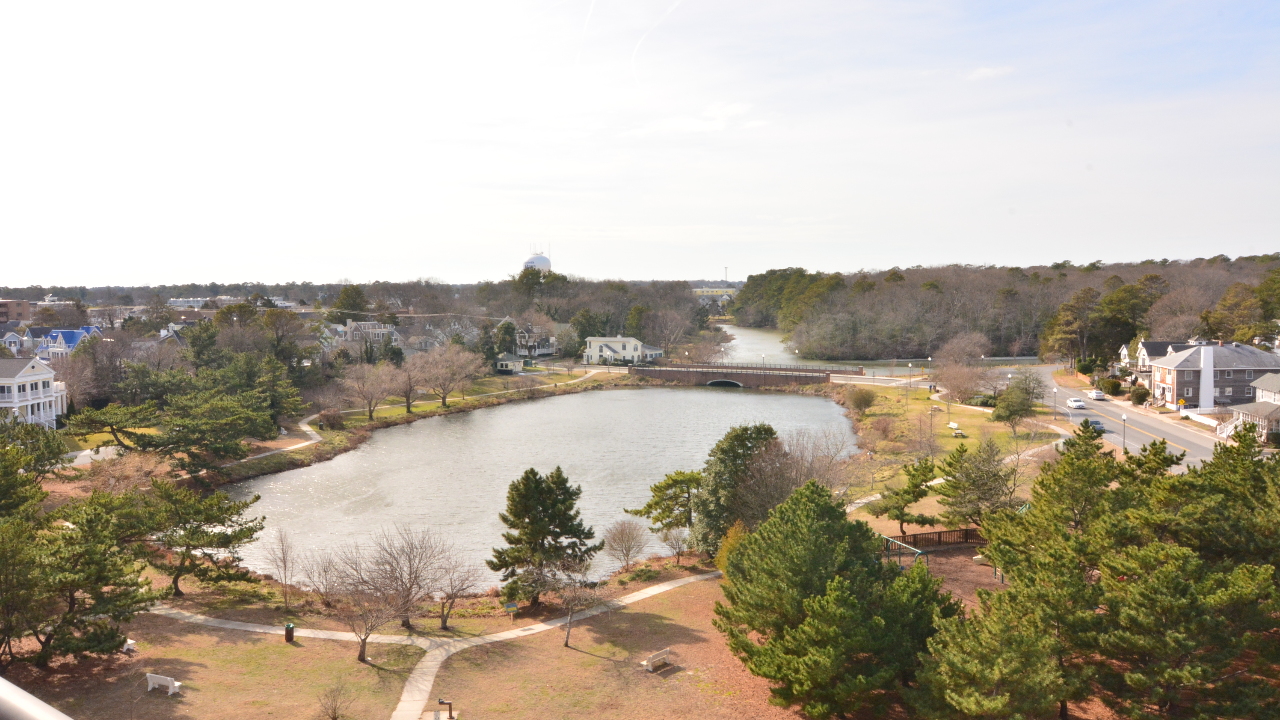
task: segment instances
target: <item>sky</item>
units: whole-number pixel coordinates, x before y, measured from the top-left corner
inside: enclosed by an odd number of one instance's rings
[[[463,284],[509,277],[534,249],[549,253],[555,270],[587,278],[739,280],[776,266],[835,271],[956,263],[1018,265],[1252,254],[1280,251],[1280,2],[1061,2],[605,0],[146,3],[121,1],[0,4],[0,248],[28,250],[3,253],[0,286],[433,279]]]

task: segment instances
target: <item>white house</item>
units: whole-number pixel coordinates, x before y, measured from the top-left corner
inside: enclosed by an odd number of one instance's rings
[[[65,384],[55,380],[55,371],[38,358],[21,358],[17,359],[0,359],[0,416],[17,417],[21,422],[38,423],[51,428],[56,426],[56,417],[66,411],[66,393]]]
[[[663,353],[661,348],[644,344],[632,337],[616,336],[618,337],[587,337],[584,353],[584,364],[644,363],[662,357]]]

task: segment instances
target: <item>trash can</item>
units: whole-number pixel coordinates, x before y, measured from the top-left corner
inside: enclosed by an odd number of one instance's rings
[[[290,643],[294,642],[294,633],[295,627],[293,623],[289,623],[285,625],[285,642]]]

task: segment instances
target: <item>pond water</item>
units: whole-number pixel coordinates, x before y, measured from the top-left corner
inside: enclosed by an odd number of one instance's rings
[[[767,421],[783,434],[800,429],[842,433],[852,447],[855,439],[841,407],[823,398],[726,388],[651,388],[586,392],[498,406],[376,431],[373,438],[356,450],[316,465],[249,480],[228,490],[238,498],[262,494],[252,512],[266,516],[268,529],[285,528],[302,549],[334,548],[365,537],[379,527],[402,523],[444,533],[477,562],[489,558],[504,529],[497,515],[505,506],[506,487],[531,466],[544,473],[560,465],[573,484],[584,488],[579,504],[584,520],[600,534],[606,525],[625,516],[621,509],[642,506],[649,496],[648,487],[672,471],[700,468],[713,444],[732,426]],[[266,573],[265,548],[251,546],[244,551],[246,566]],[[602,557],[596,569],[609,569]]]
[[[726,347],[725,362],[778,364],[863,366],[869,375],[883,376],[906,375],[910,369],[908,363],[913,363],[915,368],[922,366],[919,360],[885,361],[836,361],[804,359],[785,346],[782,331],[769,329],[740,327],[731,325],[725,325],[721,328],[735,338]]]

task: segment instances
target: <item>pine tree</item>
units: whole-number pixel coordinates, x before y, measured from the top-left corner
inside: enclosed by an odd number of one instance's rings
[[[494,558],[485,562],[490,569],[502,573],[506,597],[527,599],[534,605],[540,604],[540,594],[553,584],[559,569],[567,563],[581,563],[590,559],[603,545],[588,543],[595,537],[593,529],[583,523],[576,505],[582,491],[580,486],[572,486],[558,466],[544,477],[531,467],[508,488],[506,512],[498,514],[501,520],[512,531],[502,534],[507,548],[493,548]]]
[[[980,610],[971,618],[958,616],[939,621],[937,634],[928,640],[928,653],[922,656],[923,665],[918,674],[919,687],[907,696],[923,716],[932,720],[1019,720],[1048,717],[1066,690],[1051,648],[1052,641],[1025,611],[1025,605],[1014,590],[996,594],[979,589]]]
[[[36,583],[48,603],[44,618],[29,628],[40,647],[31,661],[43,667],[56,656],[87,653],[104,654],[117,651],[126,639],[118,626],[145,610],[163,594],[151,591],[150,583],[141,577],[142,566],[120,541],[115,519],[93,503],[79,502],[60,510],[59,515],[65,522],[52,525],[41,535],[37,544],[38,569]]]
[[[880,539],[862,522],[849,522],[828,491],[812,481],[794,492],[756,531],[746,536],[728,558],[724,591],[727,604],[717,603],[715,624],[727,637],[730,647],[752,673],[773,680],[775,701],[783,705],[798,704],[809,717],[820,718],[846,714],[880,701],[888,688],[911,679],[936,617],[951,617],[959,606],[938,590],[941,581],[929,576],[923,564],[904,574],[879,560]]]
[[[34,463],[32,458],[22,452],[20,448],[15,446],[0,446],[0,518],[18,515],[31,515],[38,509],[38,505],[48,494],[43,491],[38,475],[25,469]]]
[[[999,450],[992,440],[984,440],[971,453],[963,443],[944,459],[940,469],[946,481],[938,486],[936,491],[941,497],[940,504],[946,509],[940,516],[945,525],[952,528],[973,525],[982,526],[985,519],[998,510],[1016,508],[1021,504],[1014,497],[1017,487],[1014,469],[1004,463]]]
[[[693,524],[693,499],[701,489],[704,479],[702,472],[678,471],[667,475],[664,479],[650,487],[651,498],[642,508],[624,510],[629,514],[648,519],[656,525],[655,530],[669,528],[690,528]]]
[[[691,533],[694,545],[699,549],[712,554],[716,553],[720,541],[737,518],[732,515],[731,503],[733,494],[747,472],[749,463],[755,455],[777,439],[775,429],[766,424],[732,427],[712,449],[703,472],[702,489],[692,501],[694,524]]]
[[[235,501],[222,491],[204,495],[166,481],[156,480],[152,484],[149,508],[154,526],[160,529],[152,538],[168,555],[152,558],[152,565],[171,578],[172,594],[179,597],[184,595],[180,585],[181,578],[190,575],[205,581],[251,580],[252,576],[238,567],[241,561],[238,552],[243,546],[254,541],[263,528],[264,518],[245,518],[243,513],[261,498],[256,495],[249,500]]]
[[[929,495],[930,489],[928,485],[935,477],[935,465],[929,458],[922,458],[914,464],[902,466],[908,479],[902,488],[894,489],[887,489],[881,492],[881,498],[867,505],[867,511],[876,517],[886,516],[899,523],[899,534],[905,535],[905,524],[932,526],[937,523],[937,517],[910,512],[908,508]]]

